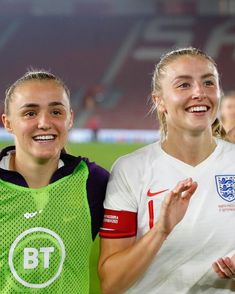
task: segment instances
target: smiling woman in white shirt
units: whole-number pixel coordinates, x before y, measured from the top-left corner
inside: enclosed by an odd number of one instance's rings
[[[195,48],[190,47],[172,51],[163,56],[155,69],[152,82],[152,99],[159,118],[162,136],[161,140],[120,158],[113,166],[104,204],[105,208],[104,222],[100,232],[101,238],[101,253],[99,263],[99,271],[103,293],[137,293],[168,294],[231,293],[235,291],[235,283],[233,279],[235,272],[235,263],[233,253],[235,246],[234,222],[235,224],[235,145],[225,141],[213,134],[212,126],[218,115],[218,110],[221,94],[219,76],[216,64],[212,58],[205,53]]]

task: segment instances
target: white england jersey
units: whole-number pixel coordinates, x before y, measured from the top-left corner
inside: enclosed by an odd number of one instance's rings
[[[127,293],[180,294],[192,294],[203,293],[207,294],[224,293],[235,293],[235,281],[230,279],[219,279],[212,269],[212,263],[222,256],[230,256],[235,253],[235,145],[222,140],[217,140],[217,146],[213,153],[205,160],[195,167],[189,165],[169,155],[162,150],[159,141],[118,159],[112,169],[111,177],[108,185],[105,203],[105,208],[120,211],[129,211],[137,213],[137,240],[151,228],[158,218],[161,204],[168,191],[176,186],[177,182],[190,177],[198,183],[198,187],[190,202],[189,207],[183,220],[176,226],[162,246],[160,250],[143,276],[131,288]]]

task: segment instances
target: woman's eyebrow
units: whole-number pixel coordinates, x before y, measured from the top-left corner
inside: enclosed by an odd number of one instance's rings
[[[40,107],[40,105],[35,103],[25,103],[27,104],[23,104],[20,108],[20,109],[25,108],[31,108]],[[61,102],[60,102],[54,101],[56,102],[52,102],[47,105],[49,106],[63,106],[65,105]]]
[[[173,82],[178,80],[181,79],[190,79],[194,78],[190,75],[180,75],[176,77],[172,80]],[[207,73],[203,75],[202,74],[201,79],[209,78],[210,77],[214,77],[215,79],[215,75],[211,73]]]
[[[20,109],[24,108],[28,108],[39,107],[39,104],[33,103],[25,103],[27,104],[22,104],[24,105],[20,106]]]
[[[59,102],[55,101],[48,104],[50,106],[66,106],[61,102]]]

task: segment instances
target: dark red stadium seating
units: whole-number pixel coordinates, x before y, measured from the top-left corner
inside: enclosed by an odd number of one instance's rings
[[[1,76],[0,91],[3,100],[5,90],[10,84],[30,67],[49,69],[63,78],[71,90],[74,101],[79,123],[79,116],[87,110],[83,102],[89,89],[95,85],[102,85],[103,91],[103,101],[95,101],[95,107],[88,111],[88,116],[95,114],[101,118],[101,127],[112,128],[156,129],[157,125],[154,114],[148,115],[151,105],[148,101],[151,90],[151,78],[155,63],[159,60],[159,53],[154,57],[148,56],[148,50],[164,52],[179,45],[188,45],[189,39],[191,45],[207,50],[214,42],[219,46],[215,57],[221,73],[222,82],[224,90],[231,90],[235,88],[233,71],[235,66],[235,39],[235,21],[231,18],[213,16],[182,18],[177,16],[170,18],[168,24],[162,17],[130,16],[120,16],[84,15],[63,17],[59,16],[6,16],[0,17],[0,36],[7,36],[3,43],[0,38],[0,72]],[[107,79],[107,75],[112,68],[113,62],[118,58],[120,51],[125,45],[131,31],[139,24],[139,30],[133,42],[121,59],[121,64],[114,72],[111,79]],[[178,32],[182,32],[181,44],[176,42]],[[217,31],[222,40],[218,45],[215,41]],[[119,93],[114,102],[110,101],[115,93]],[[14,30],[9,33],[11,24],[15,24]],[[86,127],[86,121],[77,126]],[[164,20],[161,26],[157,27],[160,20]],[[183,37],[191,36],[188,40]]]

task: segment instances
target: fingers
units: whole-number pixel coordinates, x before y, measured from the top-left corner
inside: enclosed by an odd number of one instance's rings
[[[188,178],[184,180],[179,182],[178,183],[175,188],[171,191],[170,192],[165,199],[166,200],[164,202],[167,207],[173,200],[186,200],[188,201],[192,196],[197,188],[197,183],[192,180],[192,178]]]
[[[173,196],[180,196],[182,198],[190,198],[193,194],[195,191],[197,187],[197,183],[192,180],[192,178],[189,178],[179,182],[172,192],[173,194]]]
[[[222,260],[224,260],[224,262],[227,266],[227,268],[228,266],[233,274],[235,273],[235,265],[232,261],[231,258],[227,257],[226,257]]]
[[[234,278],[235,276],[235,264],[231,261],[232,260],[228,257],[225,258],[221,258],[217,260],[218,261],[212,264],[213,269],[217,274],[220,278]]]
[[[215,261],[212,265],[212,267],[214,271],[219,277],[223,279],[227,278],[227,277],[223,271],[221,271],[221,270],[217,263]]]

